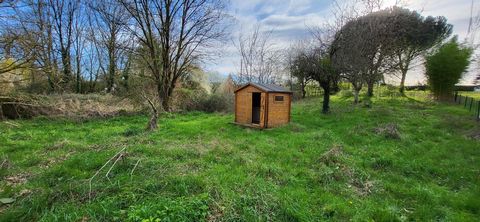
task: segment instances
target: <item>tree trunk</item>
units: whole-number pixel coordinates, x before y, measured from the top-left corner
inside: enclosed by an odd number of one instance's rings
[[[168,85],[167,87],[165,83],[163,87],[162,84],[158,84],[157,89],[159,101],[160,102],[163,109],[163,111],[168,112],[170,111],[170,100],[169,89],[167,89]]]
[[[109,68],[107,80],[107,91],[108,93],[112,92],[112,91],[114,87],[114,82],[115,70],[115,66],[111,57],[110,59]]]
[[[358,104],[359,102],[359,97],[360,89],[359,89],[355,87],[354,88],[354,93],[353,91],[354,95],[354,104]]]
[[[156,130],[158,127],[157,122],[158,116],[158,112],[153,102],[146,96],[143,97],[146,99],[150,106],[152,111],[151,116],[151,117],[146,128],[147,130],[152,131]]]
[[[368,83],[367,84],[367,96],[369,97],[373,97],[374,85],[374,83],[370,82]]]
[[[403,69],[401,70],[402,74],[401,79],[400,86],[399,90],[401,94],[404,94],[405,83],[407,70],[403,70]]]
[[[169,112],[170,110],[170,106],[169,101],[170,103],[168,96],[166,96],[162,98],[162,107],[165,112]]]
[[[67,49],[62,49],[61,58],[62,56],[63,72],[63,77],[62,82],[67,86],[70,81],[71,76],[71,72],[70,57],[69,53]]]
[[[329,113],[329,109],[330,93],[330,84],[321,84],[323,85],[322,87],[324,91],[323,102],[322,113],[326,114]]]
[[[47,81],[49,86],[50,92],[53,92],[51,93],[55,92],[55,86],[52,79],[50,72],[47,76]]]
[[[113,89],[114,91],[114,83],[116,67],[115,59],[115,51],[114,53],[115,48],[115,44],[114,39],[111,39],[109,43],[108,50],[109,67],[107,81],[107,91],[108,93],[112,92]],[[112,34],[112,38],[115,38],[115,34],[113,32]]]
[[[303,100],[306,96],[305,84],[302,83],[301,86],[302,96]]]
[[[152,131],[156,130],[158,127],[157,123],[158,115],[157,113],[152,113],[152,114],[147,126],[147,130]]]
[[[333,81],[332,84],[332,90],[330,90],[334,93],[338,93],[340,90],[340,89],[338,81]]]
[[[0,121],[4,119],[3,110],[1,102],[0,105]]]
[[[440,95],[436,96],[437,101],[445,102],[449,102],[452,101],[452,94],[450,93],[441,93],[443,94],[438,94]]]
[[[77,71],[76,72],[76,91],[77,93],[81,93],[81,69],[80,65],[81,63],[80,59],[81,61],[80,55],[77,55],[76,58]]]
[[[76,93],[81,93],[81,77],[79,72],[77,72],[76,77]]]

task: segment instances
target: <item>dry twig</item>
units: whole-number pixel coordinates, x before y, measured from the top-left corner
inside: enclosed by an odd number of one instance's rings
[[[139,159],[136,163],[130,174],[131,178],[132,177],[134,172],[138,165],[141,159]]]
[[[89,201],[91,200],[92,186],[92,182],[95,177],[106,167],[109,163],[123,152],[126,148],[127,147],[124,147],[117,153],[113,156],[98,170],[96,172],[89,180]]]

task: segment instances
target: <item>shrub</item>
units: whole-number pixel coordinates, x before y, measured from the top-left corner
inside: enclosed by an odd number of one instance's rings
[[[402,96],[402,95],[401,91],[400,93],[397,87],[390,85],[386,85],[385,87],[381,87],[384,89],[380,90],[381,96],[388,97],[398,97]]]
[[[197,105],[196,110],[207,112],[230,112],[232,111],[233,103],[233,96],[227,95],[216,94],[212,94],[200,100],[198,104]]]
[[[233,94],[222,94],[218,93],[210,94],[202,90],[196,90],[182,89],[177,92],[176,101],[176,109],[184,111],[192,111],[215,112],[232,112],[234,98]]]
[[[472,52],[472,49],[458,43],[456,36],[453,39],[441,46],[433,54],[426,56],[426,74],[429,84],[434,95],[439,100],[448,100],[452,95],[455,85],[461,78],[463,74],[467,69],[469,65]]]
[[[342,98],[349,98],[353,97],[353,93],[352,90],[347,89],[343,89],[339,92],[339,96]]]

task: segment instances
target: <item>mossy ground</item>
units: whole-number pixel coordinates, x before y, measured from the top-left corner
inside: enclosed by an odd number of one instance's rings
[[[160,118],[157,132],[143,132],[148,116],[134,116],[78,121],[41,119],[0,122],[0,198],[11,197],[17,199],[13,204],[0,206],[0,221],[133,221],[162,219],[166,221],[316,221],[320,220],[389,221],[419,220],[474,221],[480,217],[480,142],[476,136],[480,135],[480,125],[468,111],[457,105],[436,103],[404,97],[375,97],[369,106],[352,105],[350,98],[333,97],[330,115],[321,114],[321,99],[308,99],[293,103],[292,122],[287,126],[266,130],[244,128],[231,124],[234,115],[194,113],[165,115]],[[106,177],[110,164],[92,180],[91,193],[88,180],[116,153],[125,147],[127,151]]]

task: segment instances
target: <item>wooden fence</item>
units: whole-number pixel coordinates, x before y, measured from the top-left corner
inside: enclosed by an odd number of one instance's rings
[[[471,97],[465,96],[458,94],[458,92],[455,92],[454,99],[454,100],[456,103],[465,106],[463,107],[469,110],[469,111],[474,113],[477,120],[478,121],[480,121],[480,100],[477,100]]]

